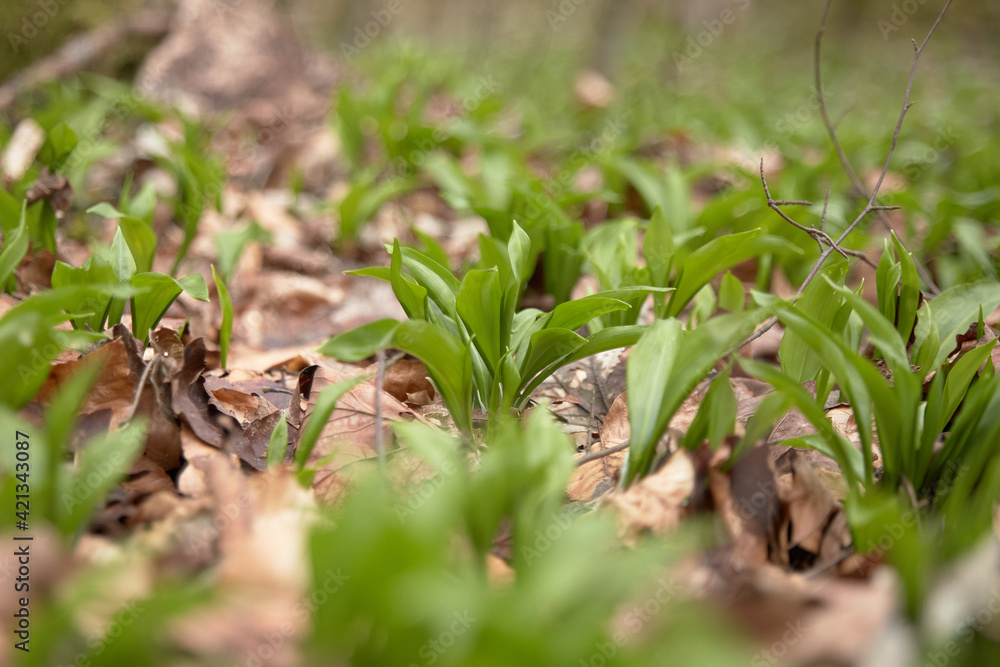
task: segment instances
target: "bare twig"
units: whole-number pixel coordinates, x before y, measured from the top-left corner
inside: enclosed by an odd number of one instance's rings
[[[760,172],[761,180],[767,199],[768,206],[787,222],[810,235],[817,243],[822,254],[824,250],[824,245],[834,250],[846,258],[855,257],[869,264],[874,268],[878,267],[860,251],[841,248],[828,234],[821,229],[806,226],[797,222],[780,209],[781,205],[800,205],[811,206],[812,202],[802,201],[776,201],[771,198],[763,167],[763,159],[760,160]],[[824,205],[824,217],[826,206]]]
[[[386,367],[384,350],[380,349],[376,352],[377,367],[375,381],[374,409],[375,413],[374,417],[375,421],[375,442],[376,452],[380,466],[384,466],[385,462],[385,454],[384,441],[382,429],[382,423],[383,419],[381,398]]]
[[[898,120],[884,166],[874,189],[870,195],[850,163],[837,135],[836,126],[830,119],[822,87],[821,66],[821,45],[832,0],[827,0],[815,40],[814,59],[814,77],[818,106],[823,122],[839,160],[853,187],[859,195],[868,199],[867,209],[879,211],[882,224],[887,230],[891,229],[888,217],[884,212],[891,209],[872,206],[887,172],[890,161],[898,140],[899,132],[906,114],[911,105],[909,99],[919,57],[951,4],[952,0],[947,0],[935,22],[919,47],[914,43],[915,52],[902,110]],[[930,292],[934,294],[940,292],[929,272],[918,258],[914,257],[916,267]],[[868,214],[864,212],[845,232],[843,238]],[[909,251],[904,244],[904,250]]]
[[[897,145],[903,121],[912,104],[910,98],[919,58],[953,1],[948,0],[922,42],[918,46],[914,41],[914,55],[901,109],[879,177],[871,193],[865,195],[865,188],[849,163],[837,137],[835,128],[829,117],[822,92],[819,61],[820,46],[832,0],[827,0],[817,37],[814,64],[817,97],[822,117],[843,166],[856,190],[868,199],[865,207],[836,240],[820,229],[808,228],[794,221],[779,208],[780,204],[772,199],[764,178],[762,159],[761,164],[761,177],[769,207],[776,211],[782,218],[811,235],[821,248],[821,254],[791,301],[795,302],[818,274],[822,266],[833,252],[845,253],[840,245],[869,214],[877,212],[884,216],[884,212],[899,207],[879,206],[875,202],[889,168],[891,160]],[[771,317],[752,334],[738,345],[737,350],[760,338],[777,323],[778,317]],[[914,260],[930,291],[937,293],[938,289],[918,260]],[[826,205],[824,205],[823,221],[825,221]],[[829,238],[829,244],[822,248]]]
[[[630,441],[626,440],[626,441],[612,447],[595,452],[591,452],[577,460],[576,463],[577,467],[581,466],[585,464],[608,456],[621,451],[629,447]]]
[[[158,356],[154,356],[145,366],[143,371],[140,377],[139,382],[129,413],[124,422],[129,424],[137,411],[138,407],[144,387],[151,373],[153,367],[158,361]]]

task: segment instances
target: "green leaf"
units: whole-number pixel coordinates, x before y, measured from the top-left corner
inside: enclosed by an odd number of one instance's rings
[[[439,242],[433,238],[430,234],[425,233],[415,227],[411,227],[411,231],[416,238],[425,246],[423,253],[427,258],[444,268],[449,275],[451,275],[450,271],[451,261],[447,253]],[[404,260],[407,259],[404,250]]]
[[[421,320],[411,320],[399,324],[393,332],[391,345],[416,357],[422,361],[449,410],[456,425],[463,434],[471,436],[472,360],[470,348],[462,344],[441,326]]]
[[[97,256],[91,256],[81,268],[75,268],[60,261],[56,262],[51,279],[54,288],[95,286],[100,285],[109,285],[115,282],[114,272],[106,261]],[[78,329],[88,327],[93,331],[103,331],[105,323],[110,307],[111,299],[103,294],[90,293],[86,302],[86,306],[89,311],[86,317],[73,320],[73,326]]]
[[[952,418],[965,396],[981,365],[989,359],[992,350],[997,342],[997,338],[983,345],[970,351],[961,357],[948,372],[943,389],[941,419],[935,427],[939,433]]]
[[[396,320],[390,319],[382,319],[361,326],[349,331],[332,337],[317,350],[319,353],[342,361],[353,362],[369,358],[379,350],[388,347],[391,343],[393,334],[400,323]]]
[[[0,252],[0,291],[5,290],[15,270],[27,252],[29,241],[26,225],[26,205],[22,203],[20,220],[16,229],[5,235],[3,248]]]
[[[103,502],[108,492],[119,483],[142,453],[146,443],[146,425],[140,421],[133,421],[125,429],[105,435],[81,448],[76,467],[60,469],[62,480],[58,485],[65,498],[71,498],[74,502],[57,502],[56,507],[61,510],[56,521],[63,536],[73,535],[83,527],[98,503]]]
[[[786,403],[779,413],[785,412],[789,406],[793,406],[800,410],[818,431],[819,439],[802,439],[808,446],[829,456],[838,462],[850,485],[855,485],[865,478],[865,464],[861,452],[850,443],[837,434],[822,408],[797,380],[765,363],[741,359],[739,363],[750,375],[772,385],[778,393],[785,399]],[[798,444],[791,441],[785,441],[790,445]]]
[[[415,320],[425,319],[426,314],[425,305],[427,294],[426,289],[405,279],[402,273],[402,256],[398,240],[394,240],[390,270],[390,282],[394,293],[404,311],[409,318]]]
[[[200,274],[191,274],[177,280],[183,291],[193,298],[200,301],[206,302],[210,301],[205,277]]]
[[[728,270],[722,279],[718,296],[719,308],[735,313],[742,312],[745,307],[746,297],[742,282]]]
[[[514,221],[512,231],[508,240],[508,256],[512,268],[514,279],[517,283],[524,283],[528,281],[534,269],[537,254],[532,252],[532,243],[526,232]]]
[[[457,297],[457,312],[473,337],[473,342],[492,372],[498,369],[501,356],[506,350],[506,342],[503,335],[502,302],[497,269],[469,270],[462,282]]]
[[[877,310],[851,289],[841,286],[824,276],[825,282],[852,306],[854,310],[861,318],[870,333],[872,342],[882,353],[891,366],[894,373],[903,376],[911,376],[905,341],[900,337],[900,332],[894,327],[893,322],[887,319]]]
[[[353,275],[376,278],[387,282],[391,282],[391,267],[379,266],[367,267],[360,269],[344,271],[344,275]]]
[[[893,231],[891,237],[901,264],[901,287],[897,317],[897,328],[903,340],[908,341],[914,325],[920,297],[919,279],[913,258],[905,249]]]
[[[131,280],[131,285],[138,289],[145,290],[141,295],[131,297],[131,309],[133,321],[133,335],[141,341],[147,341],[149,332],[156,325],[183,290],[182,286],[174,279],[167,275],[160,273],[136,273]]]
[[[427,290],[428,297],[437,304],[444,314],[453,319],[457,320],[456,299],[460,283],[446,266],[440,264],[428,256],[410,247],[401,246],[402,265],[411,272],[417,284]]]
[[[249,243],[259,243],[264,244],[272,242],[272,235],[255,221],[239,229],[223,231],[216,234],[214,238],[216,249],[219,272],[223,279],[229,282],[244,249]]]
[[[531,380],[549,366],[561,360],[581,347],[587,340],[569,329],[547,328],[532,334],[525,358],[520,361],[519,368],[522,384]]]
[[[131,217],[124,217],[119,219],[119,229],[123,235],[134,259],[137,272],[151,272],[153,265],[157,242],[156,234],[150,226],[143,220]]]
[[[113,206],[112,204],[105,202],[101,202],[92,206],[86,210],[86,213],[93,214],[109,219],[118,219],[127,217],[127,215]]]
[[[217,273],[214,264],[211,267],[213,277],[220,303],[222,318],[220,329],[220,360],[223,370],[227,367],[228,352],[232,336],[233,316],[234,314],[232,301],[228,290],[223,279]],[[192,274],[200,277],[200,274]]]
[[[552,311],[552,315],[545,324],[545,328],[561,328],[574,330],[586,324],[596,317],[611,312],[630,309],[631,305],[619,299],[596,294],[560,304]]]
[[[892,253],[890,249],[888,238],[884,242],[883,252],[876,271],[876,287],[879,310],[890,321],[896,321],[897,297],[897,287],[902,274],[902,267],[892,259]]]
[[[129,284],[131,278],[136,272],[136,263],[119,227],[116,233],[107,258],[117,282],[123,284]],[[108,323],[113,326],[120,323],[125,305],[125,300],[121,298],[116,298],[111,300],[108,312]]]
[[[696,250],[681,264],[675,290],[666,308],[666,316],[676,317],[700,289],[719,273],[745,261],[763,254],[776,253],[787,254],[794,253],[801,254],[800,250],[783,238],[772,236],[762,236],[760,229],[725,236],[714,239]]]
[[[283,412],[270,436],[267,449],[266,460],[267,468],[272,468],[281,464],[284,459],[288,443],[288,429],[286,416]]]
[[[672,376],[680,351],[683,332],[680,321],[673,318],[654,322],[633,349],[628,359],[627,370],[628,403],[631,434],[629,453],[629,466],[627,483],[637,476],[643,476],[651,467],[657,443],[665,430],[671,415],[665,409]]]
[[[807,382],[815,379],[822,366],[822,360],[795,331],[785,330],[779,348],[779,356],[782,370],[797,382]],[[812,280],[796,303],[796,308],[827,327],[835,334],[839,334],[842,329],[834,329],[834,321],[841,308],[843,300],[827,280]],[[821,275],[829,278],[837,284],[842,284],[847,272],[848,266],[847,261],[838,261],[822,270]]]
[[[716,450],[728,434],[733,432],[738,405],[730,383],[730,368],[728,367],[712,380],[704,398],[688,431],[685,435],[681,446],[694,451],[706,438],[712,450]]]
[[[628,380],[630,420],[632,428],[632,439],[626,483],[648,473],[653,462],[656,445],[675,412],[719,359],[732,350],[748,335],[763,318],[766,311],[755,310],[743,313],[719,316],[709,320],[693,331],[682,332],[679,321],[672,319],[658,321],[653,326],[657,333],[647,333],[632,352],[628,362]],[[644,352],[636,356],[641,346]]]
[[[324,388],[320,393],[315,402],[302,431],[294,458],[297,472],[303,470],[323,430],[333,413],[337,403],[341,397],[355,386],[366,379],[364,375],[336,382]]]
[[[990,280],[976,283],[962,284],[946,289],[925,304],[918,313],[914,346],[919,350],[930,334],[932,318],[937,327],[940,342],[934,356],[927,355],[929,361],[923,365],[923,372],[927,373],[938,368],[956,347],[956,336],[966,331],[972,323],[976,322],[981,308],[985,312],[991,312],[1000,306],[1000,283]]]
[[[644,237],[642,250],[648,267],[650,271],[650,282],[656,287],[667,287],[675,249],[673,233],[661,207],[657,206],[654,210]]]
[[[77,145],[78,141],[76,134],[65,122],[60,122],[47,132],[46,140],[39,152],[39,160],[50,168],[52,172],[57,172],[67,158]]]

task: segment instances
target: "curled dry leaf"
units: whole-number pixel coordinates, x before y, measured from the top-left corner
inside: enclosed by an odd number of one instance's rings
[[[435,394],[433,386],[428,377],[428,373],[423,363],[418,360],[410,360],[402,359],[385,368],[382,389],[402,403],[413,402],[410,397],[424,393],[428,400],[421,405],[429,403],[433,400]],[[374,375],[377,371],[377,364],[373,364],[366,369],[367,373]]]
[[[781,508],[778,486],[766,447],[755,447],[735,463],[726,474],[714,467],[709,470],[710,489],[714,505],[732,541],[731,558],[733,567],[737,570],[760,567],[767,562],[771,544],[776,544]]]
[[[793,471],[790,476],[791,488],[784,497],[788,529],[779,531],[783,539],[787,534],[787,547],[789,551],[796,549],[806,552],[811,556],[809,565],[814,564],[821,552],[839,552],[841,535],[827,534],[835,514],[842,512],[842,510],[809,463],[796,455],[793,459]],[[836,543],[824,550],[823,545],[827,541]],[[851,538],[847,534],[848,544]]]
[[[627,489],[624,493],[615,496],[611,499],[618,511],[619,530],[626,544],[634,544],[641,533],[648,531],[658,534],[669,532],[677,528],[687,511],[688,502],[695,489],[695,466],[690,452],[682,449],[674,452],[658,470]]]

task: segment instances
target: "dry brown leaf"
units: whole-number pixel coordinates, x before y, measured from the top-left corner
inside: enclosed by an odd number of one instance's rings
[[[567,494],[570,499],[584,501],[600,496],[614,488],[628,452],[627,449],[607,455],[579,466],[572,475],[567,486]],[[591,449],[589,453],[598,453],[603,450],[612,448],[627,441],[629,436],[629,416],[627,404],[627,394],[622,393],[615,400],[604,421],[599,446]]]
[[[428,377],[428,373],[423,363],[418,360],[410,360],[402,359],[385,368],[383,383],[383,390],[401,402],[409,402],[409,395],[414,394],[425,393],[428,399],[425,404],[433,400],[434,392],[433,386]],[[373,364],[366,369],[368,373],[374,375],[377,370],[377,364]]]
[[[813,554],[819,554],[824,529],[829,522],[832,513],[838,509],[833,498],[809,464],[796,456],[793,461],[792,484],[789,495],[785,499],[790,527],[788,546],[801,548]]]
[[[313,484],[318,495],[327,499],[338,497],[343,489],[342,485],[350,479],[351,473],[342,474],[340,470],[349,464],[376,457],[376,416],[374,379],[369,379],[355,386],[341,397],[333,413],[324,428],[310,456],[309,464],[320,464]],[[314,367],[302,372],[289,415],[289,423],[301,423],[304,430],[317,397],[323,388],[348,377],[335,371],[319,367]],[[419,415],[389,394],[382,391],[380,405],[382,435],[387,451],[393,442],[389,429],[392,421],[404,419],[419,419]]]
[[[138,351],[137,343],[125,326],[117,325],[113,330],[114,339],[79,360],[55,364],[45,385],[39,393],[38,400],[44,403],[51,400],[62,384],[86,361],[100,364],[101,369],[95,382],[81,407],[79,420],[73,442],[79,446],[86,438],[104,431],[120,429],[130,419],[137,389],[145,366]],[[148,421],[144,455],[166,471],[176,469],[180,464],[180,440],[178,427],[167,415],[170,409],[162,383],[155,377],[149,377],[134,412]]]
[[[533,400],[546,399],[550,402],[549,410],[563,425],[564,430],[573,436],[578,449],[589,448],[594,438],[602,429],[602,425],[614,402],[627,389],[625,376],[627,355],[620,350],[611,350],[573,363],[560,369],[540,384],[532,394]]]
[[[690,451],[682,449],[672,454],[657,471],[634,484],[623,493],[611,498],[618,511],[619,531],[626,544],[634,544],[641,534],[648,531],[659,535],[676,529],[687,512],[686,508],[695,488],[695,467]]]
[[[709,472],[710,489],[715,507],[733,542],[731,557],[733,565],[737,570],[759,567],[768,561],[769,546],[776,543],[780,508],[779,487],[775,479],[766,447],[755,447],[736,462],[726,474],[713,467]]]

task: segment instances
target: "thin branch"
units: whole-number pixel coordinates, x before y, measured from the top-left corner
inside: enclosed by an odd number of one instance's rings
[[[920,56],[942,20],[953,0],[947,0],[936,20],[919,46],[914,41],[914,56],[900,114],[893,132],[891,143],[879,177],[863,210],[838,238],[823,250],[810,272],[793,297],[792,302],[796,301],[818,274],[822,266],[834,251],[843,252],[840,245],[858,225],[872,212],[878,212],[884,216],[884,212],[893,208],[874,204],[886,175],[897,144],[903,121],[912,104],[910,97]],[[863,194],[865,189],[850,165],[837,137],[835,128],[830,121],[823,94],[820,72],[820,46],[832,0],[827,0],[817,35],[814,64],[817,100],[826,127],[843,166],[858,191]],[[760,338],[778,322],[778,317],[771,317],[751,335],[738,345],[737,350]],[[783,219],[802,229],[803,227],[784,214],[772,199],[764,180],[762,159],[761,166],[761,175],[769,206],[780,214]],[[937,293],[938,289],[919,261],[914,258],[918,270],[925,281],[930,291]],[[814,228],[804,228],[822,246],[821,237]]]
[[[628,440],[612,447],[595,452],[589,453],[576,461],[576,466],[579,467],[585,464],[608,456],[621,451],[629,447],[631,441]]]
[[[383,415],[382,412],[382,395],[384,378],[386,367],[384,350],[380,349],[376,352],[377,366],[375,381],[374,409],[375,443],[376,452],[380,467],[384,467],[385,463],[385,453],[384,438],[382,430]]]
[[[787,222],[802,231],[810,235],[817,243],[822,254],[824,245],[831,248],[846,258],[854,257],[868,264],[873,268],[878,268],[863,252],[840,247],[824,230],[803,225],[794,220],[780,209],[780,205],[812,205],[811,202],[799,201],[776,201],[771,198],[763,167],[763,159],[760,161],[760,176],[767,200],[768,206]],[[823,210],[825,219],[826,203]]]
[[[953,0],[948,0],[920,46],[914,44],[915,52],[902,109],[882,171],[874,189],[870,195],[851,165],[839,140],[835,125],[830,119],[822,87],[821,64],[821,48],[827,20],[832,0],[827,0],[815,40],[814,59],[814,78],[818,105],[823,122],[839,160],[853,187],[860,196],[868,198],[866,209],[878,211],[883,225],[887,230],[891,230],[889,218],[885,213],[889,208],[873,206],[886,174],[894,151],[898,141],[899,132],[906,114],[912,104],[909,100],[918,60],[923,50],[939,24]],[[918,258],[914,257],[916,267],[930,292],[935,294],[940,291],[929,272]],[[855,220],[838,241],[842,241],[867,214],[867,210]],[[905,251],[910,252],[901,239]]]

